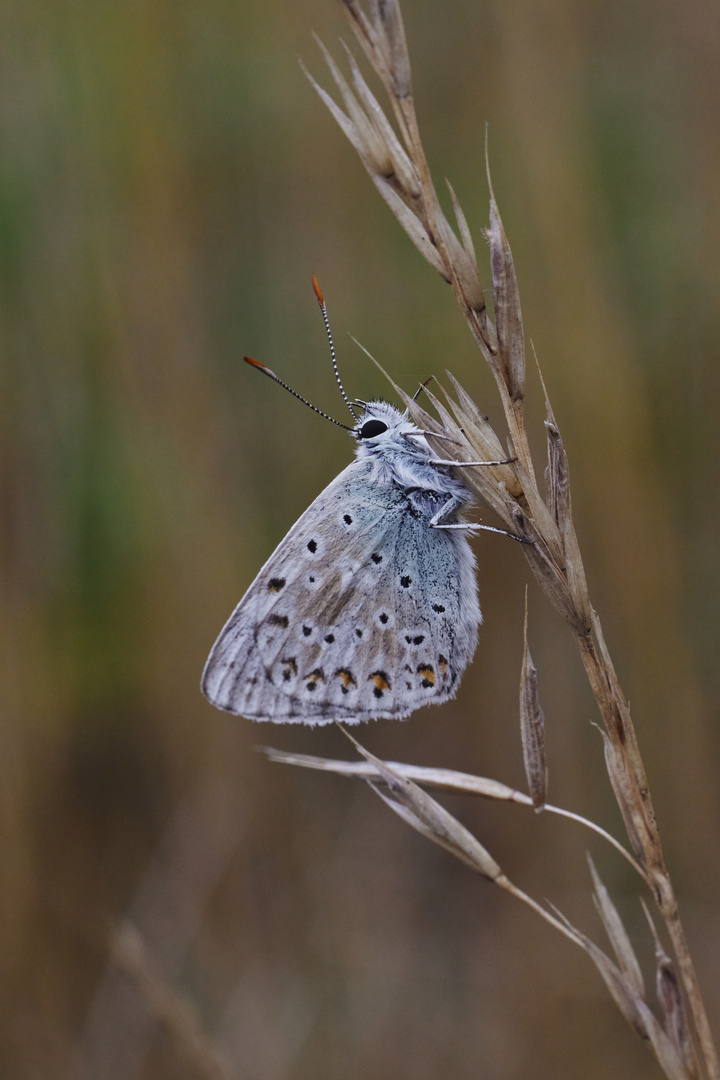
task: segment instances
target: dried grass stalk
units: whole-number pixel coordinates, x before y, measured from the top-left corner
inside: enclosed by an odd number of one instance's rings
[[[131,922],[127,921],[115,929],[110,941],[110,956],[119,971],[123,972],[143,997],[155,1018],[171,1033],[181,1048],[183,1055],[197,1076],[205,1080],[230,1080],[234,1072],[201,1026],[195,1009],[177,993],[158,971],[138,929]]]
[[[342,108],[312,79],[313,85],[356,149],[375,186],[421,254],[452,288],[462,313],[496,381],[507,425],[506,446],[465,392],[451,377],[455,393],[446,406],[430,391],[429,396],[441,422],[400,391],[414,420],[430,434],[427,440],[440,457],[464,460],[514,458],[514,463],[461,471],[467,486],[499,516],[507,530],[521,540],[529,564],[547,598],[568,625],[575,640],[602,718],[606,765],[633,850],[667,928],[675,954],[678,980],[686,999],[707,1077],[720,1080],[720,1067],[663,853],[649,788],[628,705],[617,678],[588,589],[572,516],[568,462],[560,430],[546,395],[547,462],[545,468],[546,490],[541,493],[527,435],[525,412],[525,353],[522,314],[512,253],[490,183],[490,222],[486,234],[490,252],[495,323],[488,315],[473,244],[462,209],[451,189],[457,233],[442,212],[423,149],[414,104],[410,64],[398,0],[370,0],[367,14],[355,0],[343,0],[354,34],[387,93],[397,132],[350,58],[352,87],[324,48],[330,72],[342,99]],[[663,1030],[647,1007],[617,926],[610,936],[623,958],[620,968],[575,929],[569,934],[588,951],[623,1013],[651,1045],[668,1077],[693,1077],[683,1000],[681,993],[671,993],[666,975],[662,997],[669,1030]],[[401,783],[384,775],[382,763],[374,762],[395,807],[427,828],[427,823]],[[596,896],[607,927],[614,923],[606,895],[596,883]]]

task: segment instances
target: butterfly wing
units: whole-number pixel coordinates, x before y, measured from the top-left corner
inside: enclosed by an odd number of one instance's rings
[[[424,704],[441,702],[453,696],[475,648],[480,619],[473,556],[465,537],[456,531],[432,530],[397,485],[377,485],[372,461],[354,461],[319,495],[276,549],[235,610],[214,646],[203,673],[202,689],[208,699],[219,708],[251,719],[322,724],[336,719],[351,723],[376,718],[403,718]]]

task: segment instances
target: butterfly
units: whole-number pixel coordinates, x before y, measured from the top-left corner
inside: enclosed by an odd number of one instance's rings
[[[357,423],[348,430],[356,443],[355,460],[316,498],[275,550],[235,609],[211,650],[202,678],[202,692],[217,708],[258,721],[320,725],[339,720],[349,724],[381,718],[404,718],[424,705],[442,703],[455,696],[463,673],[475,652],[481,619],[474,558],[466,531],[487,526],[465,525],[458,517],[471,496],[451,462],[435,458],[423,433],[404,412],[383,401],[349,403],[341,383],[332,351],[337,382]],[[286,387],[270,369],[246,357],[249,362]],[[315,289],[328,326],[320,286]]]

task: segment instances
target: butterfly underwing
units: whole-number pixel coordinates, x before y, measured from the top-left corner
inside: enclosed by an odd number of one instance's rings
[[[436,460],[422,432],[399,410],[381,400],[363,404],[364,413],[350,433],[357,442],[356,457],[312,503],[275,550],[223,628],[207,660],[202,679],[203,694],[216,707],[253,720],[320,725],[339,720],[350,724],[376,718],[403,718],[424,705],[441,703],[455,696],[462,675],[475,651],[480,618],[474,557],[458,514],[471,495],[451,465]]]

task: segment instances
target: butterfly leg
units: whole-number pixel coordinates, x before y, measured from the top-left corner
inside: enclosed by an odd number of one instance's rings
[[[513,464],[518,459],[514,457],[509,459],[481,461],[461,461],[449,459],[429,459],[428,464],[434,466],[453,466],[457,467],[478,466],[497,466]]]
[[[443,522],[462,506],[464,501],[459,496],[449,496],[445,503],[433,516],[429,522],[429,527],[434,528],[452,528],[458,526],[443,524]],[[459,527],[467,527],[464,524]]]
[[[430,459],[427,464],[435,466],[454,466],[458,467],[475,466],[496,466],[512,464],[517,460],[516,456],[509,459],[477,461],[459,461],[455,459]],[[426,430],[418,430],[411,432],[403,433],[403,437],[408,441],[418,436],[425,436],[430,435],[438,439],[444,439],[450,442],[457,443],[457,441],[451,437],[437,432]]]
[[[463,500],[456,496],[451,496],[435,515],[429,520],[429,527],[437,529],[476,531],[489,531],[510,537],[521,543],[528,542],[509,531],[477,523],[444,523],[453,513],[463,505]]]

